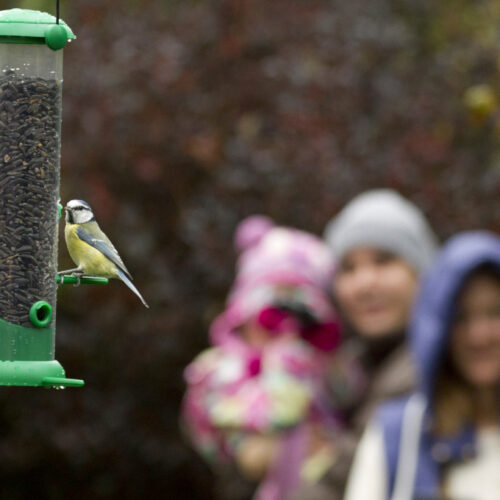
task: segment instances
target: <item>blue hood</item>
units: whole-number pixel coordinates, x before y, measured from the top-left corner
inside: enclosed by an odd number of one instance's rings
[[[465,232],[450,239],[443,248],[432,267],[424,277],[414,310],[410,328],[410,337],[411,347],[420,375],[420,389],[427,397],[430,402],[432,398],[436,375],[446,350],[450,325],[455,315],[456,305],[456,299],[466,278],[475,270],[482,265],[489,264],[500,272],[500,238],[490,233],[484,231]]]

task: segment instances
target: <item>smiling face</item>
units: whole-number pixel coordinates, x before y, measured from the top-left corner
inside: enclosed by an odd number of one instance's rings
[[[393,254],[374,248],[364,247],[351,250],[344,257],[341,262],[335,278],[333,288],[340,307],[347,320],[358,334],[366,338],[380,339],[405,331],[408,321],[411,307],[417,287],[417,274],[406,262]]]
[[[451,357],[461,376],[471,385],[478,388],[494,387],[500,383],[500,279],[490,274],[482,273],[474,276],[468,281],[459,298],[457,316],[451,330]]]

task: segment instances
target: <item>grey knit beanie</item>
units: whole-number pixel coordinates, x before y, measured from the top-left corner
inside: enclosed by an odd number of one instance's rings
[[[438,246],[437,239],[420,209],[393,190],[387,189],[377,189],[360,194],[347,204],[342,211],[327,224],[324,236],[339,261],[351,248],[368,246],[382,249],[393,253],[399,256],[419,272],[426,270],[431,263]]]

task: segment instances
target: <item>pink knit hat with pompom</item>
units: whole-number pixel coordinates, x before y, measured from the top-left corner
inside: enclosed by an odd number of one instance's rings
[[[235,233],[235,247],[240,253],[236,268],[236,278],[229,294],[226,310],[213,322],[211,329],[212,341],[216,344],[224,343],[234,337],[234,330],[256,315],[266,307],[285,302],[298,304],[310,311],[318,323],[329,322],[338,322],[329,295],[334,269],[334,260],[327,245],[318,237],[304,231],[275,225],[270,218],[260,215],[254,215],[243,220],[238,226]]]
[[[255,247],[265,235],[267,233],[274,227],[274,222],[268,217],[261,215],[256,215],[248,217],[239,223],[236,229],[234,239],[234,243],[236,250],[239,254],[252,247]]]

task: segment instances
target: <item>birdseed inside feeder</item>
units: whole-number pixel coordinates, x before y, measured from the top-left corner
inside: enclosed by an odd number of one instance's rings
[[[63,46],[76,36],[64,22],[47,13],[22,9],[0,10],[0,385],[24,385],[54,387],[81,386],[84,381],[65,378],[65,371],[55,358],[55,318],[57,283],[58,210],[60,169],[62,73],[63,65]]]

